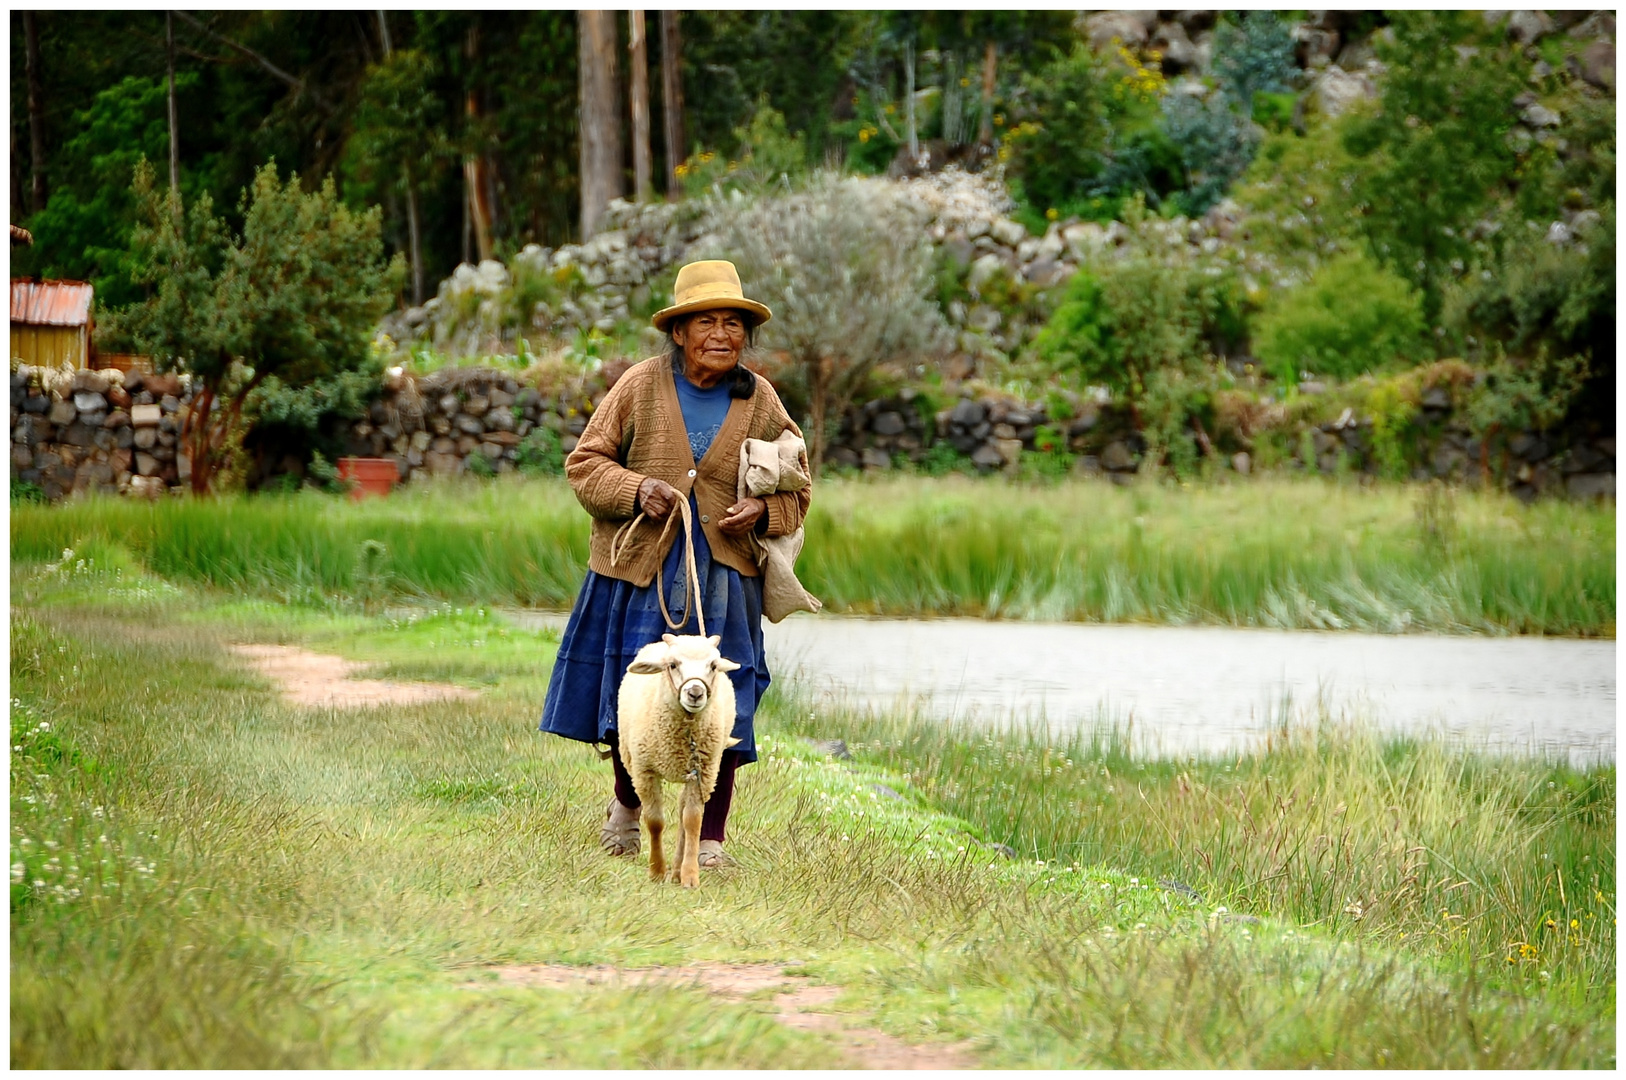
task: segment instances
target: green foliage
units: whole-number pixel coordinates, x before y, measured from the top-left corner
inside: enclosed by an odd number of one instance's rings
[[[1224,197],[1234,181],[1244,173],[1253,158],[1258,143],[1251,122],[1225,94],[1213,94],[1204,100],[1190,94],[1176,93],[1165,96],[1163,126],[1170,143],[1178,149],[1185,174],[1183,188],[1178,197],[1178,207],[1189,216],[1200,216]]]
[[[466,469],[469,474],[477,478],[488,479],[496,476],[496,470],[491,460],[482,453],[477,452],[466,456]]]
[[[1244,114],[1252,115],[1258,93],[1279,94],[1290,90],[1297,72],[1294,62],[1294,43],[1291,26],[1275,11],[1260,10],[1244,13],[1235,21],[1228,15],[1220,21],[1214,32],[1212,71],[1219,85],[1228,97],[1240,106]]]
[[[405,192],[433,182],[450,159],[452,149],[443,132],[445,105],[433,90],[438,71],[433,57],[418,49],[402,49],[367,70],[355,109],[352,134],[344,147],[349,174],[358,182],[346,194],[376,202],[385,192]]]
[[[12,505],[25,504],[43,504],[47,502],[43,489],[37,484],[31,482],[12,479],[10,486],[10,501]]]
[[[306,471],[314,485],[320,490],[330,494],[342,494],[350,490],[352,483],[341,476],[337,467],[332,463],[319,451],[313,451]]]
[[[400,278],[402,261],[383,262],[378,211],[354,213],[340,201],[330,177],[317,192],[303,193],[296,176],[280,182],[274,164],[264,166],[240,201],[245,223],[239,235],[216,216],[207,194],[184,210],[176,196],[159,193],[151,167],[144,163],[136,169],[134,191],[143,219],[132,235],[133,278],[152,289],[148,299],[111,314],[111,334],[126,337],[162,366],[186,369],[199,381],[200,397],[188,421],[194,489],[206,490],[216,469],[224,466],[231,440],[241,437],[240,414],[246,396],[273,375],[292,388],[376,363],[367,343]]]
[[[1286,386],[1295,386],[1304,371],[1345,379],[1422,357],[1424,323],[1421,299],[1406,281],[1358,253],[1341,256],[1326,264],[1306,283],[1273,295],[1255,325],[1255,352]]]
[[[561,476],[564,470],[564,456],[560,438],[556,432],[546,426],[538,426],[529,431],[516,447],[515,463],[521,474],[537,476]]]
[[[1289,129],[1266,135],[1236,197],[1247,210],[1247,227],[1251,245],[1271,254],[1283,266],[1306,269],[1361,243],[1354,191],[1364,164],[1347,150],[1345,134],[1358,120],[1350,115],[1335,121],[1316,115],[1308,119],[1303,136]]]
[[[1446,293],[1444,320],[1460,342],[1474,348],[1482,338],[1501,342],[1514,355],[1531,355],[1538,347],[1557,355],[1594,356],[1612,352],[1616,315],[1616,265],[1615,204],[1609,199],[1592,224],[1580,230],[1577,243],[1561,245],[1549,242],[1542,228],[1515,222],[1507,226],[1512,235],[1497,254],[1488,257]]]
[[[1368,396],[1365,407],[1372,420],[1372,455],[1379,475],[1387,479],[1397,481],[1404,479],[1407,473],[1407,454],[1404,439],[1409,430],[1417,411],[1417,403],[1407,398],[1394,381],[1380,382]]]
[[[1581,355],[1555,356],[1550,354],[1546,343],[1539,343],[1529,356],[1519,359],[1502,356],[1489,366],[1469,393],[1466,413],[1470,424],[1477,431],[1487,435],[1496,431],[1544,430],[1562,420],[1585,385],[1588,373],[1587,359]]]
[[[1382,83],[1381,108],[1350,126],[1345,145],[1366,164],[1355,186],[1364,231],[1376,256],[1422,291],[1425,316],[1432,325],[1439,312],[1443,289],[1472,254],[1466,234],[1502,186],[1512,179],[1517,160],[1508,137],[1515,117],[1512,100],[1523,88],[1522,61],[1504,41],[1502,28],[1488,29],[1477,13],[1409,11],[1394,15],[1392,43],[1378,42],[1379,55],[1389,67]]]
[[[1033,353],[1058,373],[1081,382],[1106,387],[1134,405],[1145,396],[1152,374],[1163,369],[1188,370],[1200,364],[1204,333],[1218,307],[1218,287],[1213,279],[1191,268],[1166,266],[1138,253],[1122,261],[1080,271],[1072,278],[1054,315],[1033,342]]]
[[[735,160],[726,159],[713,150],[698,151],[677,168],[677,172],[686,194],[693,198],[714,190],[761,193],[776,186],[787,186],[806,178],[807,156],[802,133],[792,136],[787,128],[784,116],[770,106],[763,97],[747,127],[737,128],[734,133],[739,153]]]
[[[1062,212],[1089,195],[1089,182],[1099,174],[1111,134],[1105,97],[1107,75],[1102,64],[1085,45],[1081,44],[1038,71],[1025,81],[1033,117],[1007,131],[1000,151],[1014,188],[1019,185],[1023,200],[1041,211],[1052,207]]]
[[[61,173],[74,179],[55,188],[46,207],[28,220],[36,242],[31,248],[13,248],[14,272],[91,281],[102,306],[125,304],[139,297],[128,262],[129,238],[139,212],[127,180],[143,157],[163,162],[169,156],[166,106],[167,84],[163,79],[131,76],[97,94],[92,105],[74,118],[79,131],[62,146],[57,162]],[[199,82],[195,73],[185,72],[177,76],[177,93],[188,93]]]

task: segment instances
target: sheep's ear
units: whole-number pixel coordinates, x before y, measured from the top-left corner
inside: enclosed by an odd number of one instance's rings
[[[740,665],[724,657],[719,657],[716,662],[716,666],[719,671],[726,672],[730,672],[739,669]]]
[[[669,632],[662,635],[662,641],[668,644],[672,644],[675,640],[675,636]]]
[[[715,649],[720,647],[720,642],[721,640],[720,635],[712,635],[707,640],[711,647]]]
[[[629,666],[626,673],[643,675],[652,674],[659,674],[665,671],[664,663],[642,658],[637,658]]]

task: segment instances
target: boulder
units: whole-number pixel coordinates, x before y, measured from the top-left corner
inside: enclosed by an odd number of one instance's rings
[[[94,444],[95,429],[82,422],[76,422],[68,426],[60,436],[60,440],[74,447],[88,448]]]
[[[980,402],[970,399],[962,399],[954,407],[950,414],[950,423],[969,429],[981,423],[986,419],[986,409]]]
[[[1048,288],[1065,279],[1068,275],[1065,267],[1060,263],[1051,259],[1040,258],[1031,263],[1024,271],[1024,276],[1029,282],[1042,288]]]
[[[430,474],[437,476],[445,476],[456,475],[462,472],[464,467],[463,460],[454,454],[439,453],[432,451],[425,455],[424,466]]]
[[[868,469],[884,470],[891,468],[891,456],[887,451],[875,448],[866,448],[861,452],[860,459],[863,468]]]
[[[1003,268],[1005,262],[997,254],[989,253],[981,256],[972,262],[968,276],[968,285],[973,291],[978,290]]]
[[[81,369],[75,372],[72,381],[72,390],[75,394],[82,393],[106,394],[112,384],[110,377],[105,372],[89,369]]]
[[[25,413],[38,414],[42,415],[48,413],[52,406],[52,400],[48,395],[35,393],[31,393],[22,400],[22,409]]]
[[[480,435],[485,429],[483,423],[476,417],[464,413],[453,417],[454,428],[469,435]]]
[[[463,402],[462,410],[465,414],[476,417],[483,416],[491,406],[489,398],[479,395],[472,395]]]
[[[1247,475],[1251,474],[1251,457],[1248,452],[1242,451],[1233,455],[1230,460],[1232,467],[1238,474]]]
[[[990,226],[990,233],[997,242],[1004,246],[1013,248],[1020,244],[1028,235],[1025,227],[1019,223],[1006,218],[1000,218],[993,221]]]
[[[29,468],[32,464],[33,454],[29,447],[25,444],[14,441],[11,446],[11,456],[12,466],[16,469],[21,470]]]
[[[172,394],[164,394],[159,401],[159,408],[163,414],[173,414],[179,411],[181,405],[179,398]]]
[[[134,459],[137,473],[144,477],[157,475],[162,465],[154,456],[143,451],[137,451],[134,455]]]
[[[1579,73],[1584,80],[1594,86],[1612,93],[1615,88],[1615,45],[1607,41],[1594,41],[1581,51],[1577,60]]]
[[[895,436],[904,433],[908,427],[902,415],[894,411],[886,411],[877,415],[871,423],[871,430],[881,436]]]
[[[984,442],[978,446],[971,455],[973,464],[981,471],[985,472],[1005,466],[1005,457],[997,446],[990,443]]]
[[[121,386],[111,386],[105,396],[110,404],[117,409],[127,409],[131,403],[131,394]]]
[[[129,426],[131,421],[128,413],[121,410],[115,410],[107,415],[102,424],[103,429],[116,429]]]
[[[857,468],[860,464],[860,455],[849,446],[839,445],[831,448],[826,455],[827,462],[833,466],[845,468]]]
[[[1559,113],[1540,104],[1536,103],[1528,106],[1522,111],[1521,116],[1525,123],[1534,128],[1550,128],[1559,126],[1561,122],[1561,117]]]
[[[155,427],[143,427],[134,429],[132,445],[138,449],[149,450],[157,444],[159,432]]]
[[[1156,12],[1130,11],[1101,11],[1088,16],[1085,21],[1085,33],[1094,49],[1104,52],[1112,50],[1115,41],[1132,48],[1143,46],[1149,40],[1151,28],[1156,24]]]
[[[1107,445],[1100,456],[1101,466],[1110,472],[1122,472],[1135,471],[1137,463],[1127,444],[1121,440],[1116,440]]]
[[[1615,494],[1615,477],[1613,473],[1578,473],[1568,477],[1565,482],[1566,491],[1572,497],[1580,498],[1597,497],[1606,497],[1613,498]]]
[[[73,423],[77,416],[77,410],[72,401],[65,400],[53,402],[46,416],[52,424],[58,427],[63,427]]]
[[[1363,72],[1352,73],[1331,65],[1314,81],[1312,96],[1319,110],[1330,118],[1337,118],[1362,101],[1376,99],[1377,89],[1370,76]]]
[[[1197,60],[1197,51],[1183,25],[1177,21],[1159,24],[1150,39],[1151,47],[1162,54],[1161,70],[1166,74],[1176,74],[1193,68]]]
[[[1531,45],[1540,38],[1553,32],[1554,28],[1553,22],[1543,11],[1513,11],[1508,14],[1507,23],[1507,34],[1522,46]]]

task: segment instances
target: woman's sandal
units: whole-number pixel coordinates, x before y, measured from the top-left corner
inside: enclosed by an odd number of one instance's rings
[[[702,868],[717,868],[732,867],[734,862],[723,850],[722,841],[703,839],[699,842],[698,859],[698,865]]]
[[[605,821],[601,829],[600,845],[610,855],[616,857],[636,857],[640,850],[639,814],[637,810],[629,811],[632,815],[630,821],[624,820],[617,822],[615,812],[618,808],[628,813],[627,808],[621,806],[613,795],[607,808]]]

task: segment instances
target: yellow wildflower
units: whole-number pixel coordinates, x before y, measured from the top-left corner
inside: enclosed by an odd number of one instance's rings
[[[1056,208],[1053,207],[1046,210],[1046,215],[1047,220],[1054,221],[1058,219],[1059,214]]]

